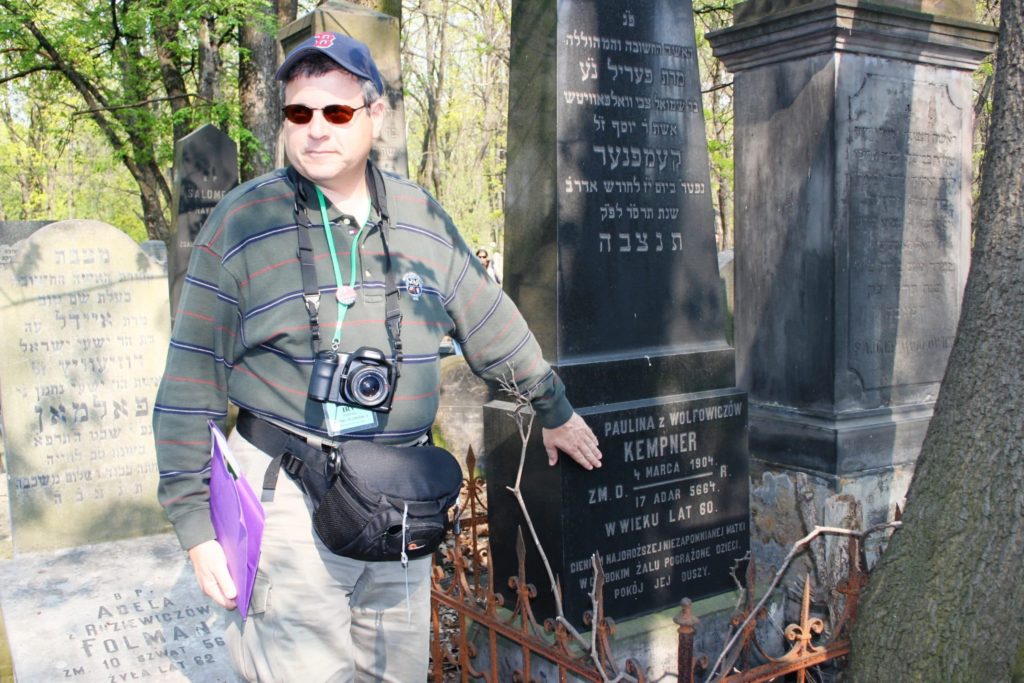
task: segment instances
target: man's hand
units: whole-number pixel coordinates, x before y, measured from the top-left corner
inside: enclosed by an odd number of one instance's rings
[[[217,540],[210,540],[195,546],[188,551],[198,582],[203,591],[216,603],[225,609],[232,610],[236,607],[237,590],[228,570],[225,553]]]
[[[590,470],[601,467],[602,455],[598,447],[598,440],[590,428],[578,414],[574,412],[571,418],[560,427],[542,430],[542,439],[548,455],[549,465],[555,465],[558,459],[558,450],[563,451],[586,470]]]

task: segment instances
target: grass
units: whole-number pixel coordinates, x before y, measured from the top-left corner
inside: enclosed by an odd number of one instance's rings
[[[13,664],[8,643],[2,611],[0,611],[0,682],[4,683],[13,682],[14,680]]]

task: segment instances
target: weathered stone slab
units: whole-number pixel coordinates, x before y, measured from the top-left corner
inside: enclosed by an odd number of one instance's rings
[[[0,245],[12,245],[24,239],[28,238],[31,234],[52,222],[53,221],[0,221]]]
[[[748,548],[746,399],[734,386],[734,353],[725,340],[726,304],[717,264],[707,151],[692,12],[687,2],[566,0],[556,3],[513,2],[505,288],[522,310],[542,348],[567,387],[567,395],[596,434],[605,457],[602,468],[586,472],[564,458],[560,467],[548,467],[537,426],[522,471],[523,492],[542,545],[563,588],[565,616],[577,624],[590,606],[590,554],[597,551],[604,560],[606,613],[620,620],[655,611],[686,596],[694,600],[734,589],[730,569]],[[496,401],[485,407],[489,516],[496,587],[517,571],[513,540],[524,517],[505,488],[516,480],[521,446],[509,404]],[[534,612],[548,617],[554,610],[537,550],[528,542],[527,570],[539,593]],[[684,415],[711,416],[688,423]]]
[[[777,14],[708,35],[718,55],[735,74],[736,112],[736,204],[736,276],[736,342],[739,383],[751,392],[751,453],[764,460],[840,478],[913,463],[920,449],[954,338],[970,258],[972,101],[971,71],[992,45],[993,29],[879,5],[837,2]],[[841,15],[853,24],[849,33],[836,34],[834,20]]]
[[[733,385],[733,355],[724,340],[725,306],[718,277],[706,139],[690,6],[665,2],[595,2],[576,0],[554,4],[520,3],[514,7],[510,95],[505,288],[522,310],[548,359],[554,363],[572,395],[595,404],[720,388]]]
[[[970,222],[969,178],[964,160],[964,135],[971,119],[969,101],[950,98],[954,90],[943,74],[934,74],[935,80],[926,80],[892,69],[886,74],[868,68],[861,74],[851,74],[846,105],[841,107],[847,140],[844,202],[849,233],[848,276],[849,345],[847,351],[847,367],[860,386],[851,389],[856,392],[941,382],[956,331],[960,297],[969,264],[966,227]]]
[[[97,221],[66,221],[49,225],[7,253],[0,266],[0,320],[6,333],[0,336],[0,392],[15,553],[74,546],[153,533],[167,529],[167,521],[155,499],[157,471],[149,414],[162,371],[170,333],[165,272],[121,231]]]
[[[191,253],[192,244],[210,213],[223,196],[238,184],[238,155],[236,143],[217,127],[207,123],[174,143],[172,218],[175,229],[175,240],[168,251],[170,278],[170,291],[172,311],[176,309]]]
[[[16,559],[0,562],[0,598],[16,679],[20,683],[40,683],[69,679],[84,683],[139,680],[220,682],[237,680],[231,670],[223,639],[225,615],[202,594],[173,534],[160,535],[94,545],[53,552],[20,554]]]
[[[483,406],[492,398],[494,392],[485,382],[474,375],[462,355],[453,355],[441,359],[441,378],[440,401],[434,428],[448,450],[453,453],[465,470],[467,452],[471,447],[477,459],[478,466],[482,467],[484,452]]]

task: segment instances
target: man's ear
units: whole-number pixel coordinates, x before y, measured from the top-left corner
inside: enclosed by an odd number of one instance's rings
[[[370,114],[373,126],[373,138],[379,137],[383,129],[387,108],[383,97],[373,103],[370,107]]]

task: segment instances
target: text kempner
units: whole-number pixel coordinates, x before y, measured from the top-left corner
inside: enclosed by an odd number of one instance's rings
[[[671,434],[645,439],[637,439],[624,442],[624,462],[632,462],[652,458],[656,458],[688,452],[696,451],[696,431]]]

